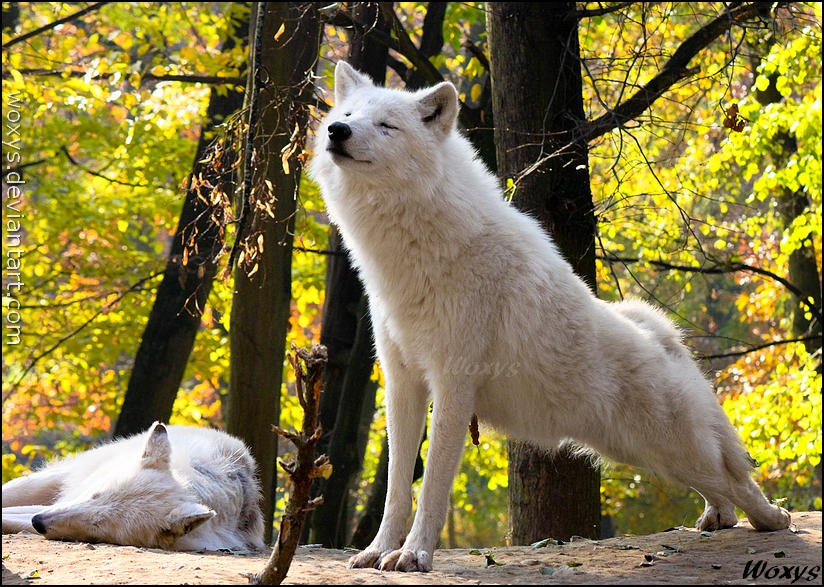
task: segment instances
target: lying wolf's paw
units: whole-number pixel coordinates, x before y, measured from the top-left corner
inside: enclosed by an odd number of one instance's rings
[[[420,572],[429,572],[432,568],[432,554],[424,550],[418,551],[403,549],[399,549],[386,554],[382,558],[379,569],[383,571]]]

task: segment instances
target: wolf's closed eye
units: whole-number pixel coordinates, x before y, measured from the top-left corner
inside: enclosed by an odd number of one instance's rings
[[[381,122],[380,125],[382,127],[388,129],[396,130],[399,128],[398,127],[391,125],[385,122]]]

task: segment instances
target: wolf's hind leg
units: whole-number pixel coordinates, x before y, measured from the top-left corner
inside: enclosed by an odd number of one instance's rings
[[[706,505],[703,513],[696,522],[696,528],[702,531],[714,531],[720,529],[733,527],[739,522],[735,510],[735,506],[728,499],[715,497],[716,496],[709,497],[705,495]]]
[[[707,503],[704,513],[698,519],[696,525],[700,530],[712,530],[734,526],[737,521],[734,506],[741,508],[745,512],[750,523],[756,530],[769,531],[784,529],[790,525],[791,517],[787,511],[769,502],[751,476],[752,468],[750,459],[742,445],[736,431],[728,423],[718,426],[718,444],[713,449],[705,452],[705,462],[700,469],[693,469],[692,474],[681,479],[705,496]]]
[[[747,515],[747,519],[756,530],[763,531],[774,531],[788,528],[791,522],[791,517],[788,511],[776,505],[770,504],[758,486],[752,479],[748,478],[745,482],[735,487],[735,502]]]

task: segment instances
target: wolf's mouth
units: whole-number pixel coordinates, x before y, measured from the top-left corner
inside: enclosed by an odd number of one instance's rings
[[[357,159],[353,157],[343,149],[333,145],[329,145],[326,150],[335,157],[339,157],[362,163],[371,163],[371,161]]]
[[[327,151],[334,155],[339,156],[344,158],[353,159],[345,150],[335,146],[327,146]]]

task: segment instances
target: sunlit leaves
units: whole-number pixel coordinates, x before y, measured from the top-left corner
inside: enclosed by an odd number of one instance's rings
[[[743,358],[727,369],[721,383],[727,393],[724,408],[740,432],[750,453],[759,464],[759,473],[773,493],[789,498],[789,507],[800,509],[821,509],[820,491],[798,491],[812,488],[815,481],[814,468],[820,464],[822,447],[821,423],[822,419],[821,373],[816,371],[816,357],[810,356],[802,344],[796,343],[773,351],[754,354]]]
[[[4,103],[10,92],[18,91],[24,104],[21,128],[23,163],[37,163],[25,171],[26,182],[21,302],[25,325],[21,346],[4,345],[4,439],[14,437],[18,443],[36,436],[46,441],[30,445],[52,447],[58,438],[74,438],[72,449],[106,434],[117,413],[137,345],[148,315],[165,257],[182,202],[181,183],[190,170],[209,90],[193,84],[142,80],[147,72],[204,73],[236,76],[243,52],[222,53],[219,33],[227,27],[226,15],[202,10],[202,5],[159,5],[148,3],[110,3],[84,19],[57,27],[4,54]],[[219,319],[210,314],[197,344],[176,413],[184,421],[217,420],[218,394],[229,361],[213,351],[222,344]],[[71,6],[51,3],[21,3],[20,30],[29,31],[71,12]],[[218,303],[217,316],[228,308],[223,284],[216,284],[212,296]],[[37,358],[38,362],[18,384],[24,370]],[[46,456],[37,449],[18,456]]]

